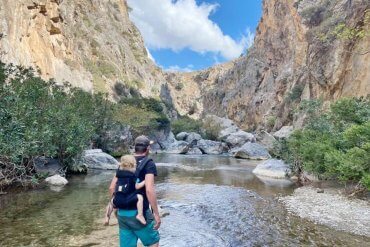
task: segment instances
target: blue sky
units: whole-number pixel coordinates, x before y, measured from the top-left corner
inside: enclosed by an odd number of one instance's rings
[[[238,57],[251,43],[254,34],[262,13],[262,0],[151,0],[128,0],[129,5],[133,9],[130,16],[143,35],[147,48],[157,64],[167,70],[177,70],[184,71],[201,69]]]

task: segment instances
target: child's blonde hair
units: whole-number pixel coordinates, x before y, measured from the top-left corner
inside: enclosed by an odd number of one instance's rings
[[[132,170],[136,169],[136,160],[134,156],[132,155],[125,155],[121,157],[120,162],[120,169],[125,170]]]

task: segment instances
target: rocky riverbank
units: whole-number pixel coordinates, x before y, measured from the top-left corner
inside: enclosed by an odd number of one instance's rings
[[[318,190],[312,187],[302,187],[295,190],[293,194],[290,196],[279,198],[284,203],[288,210],[288,211],[301,217],[312,221],[318,224],[322,224],[338,230],[344,231],[363,236],[370,237],[370,204],[368,200],[350,199],[338,193],[338,190],[332,189]]]

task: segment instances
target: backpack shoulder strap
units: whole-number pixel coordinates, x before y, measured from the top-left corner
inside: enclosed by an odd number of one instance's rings
[[[135,176],[138,177],[141,171],[144,169],[148,162],[152,161],[152,159],[148,157],[146,157],[140,161],[137,167],[135,172]]]

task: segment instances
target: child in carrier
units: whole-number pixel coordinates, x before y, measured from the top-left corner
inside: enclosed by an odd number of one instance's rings
[[[145,181],[138,181],[135,175],[136,165],[136,158],[132,155],[126,155],[121,157],[120,165],[116,173],[117,180],[116,187],[115,191],[106,209],[106,214],[105,221],[104,225],[109,225],[110,215],[111,217],[112,212],[118,208],[125,209],[131,209],[136,206],[138,212],[136,218],[138,221],[144,225],[147,223],[143,214],[143,195],[139,194],[137,190],[142,189],[145,185]]]

